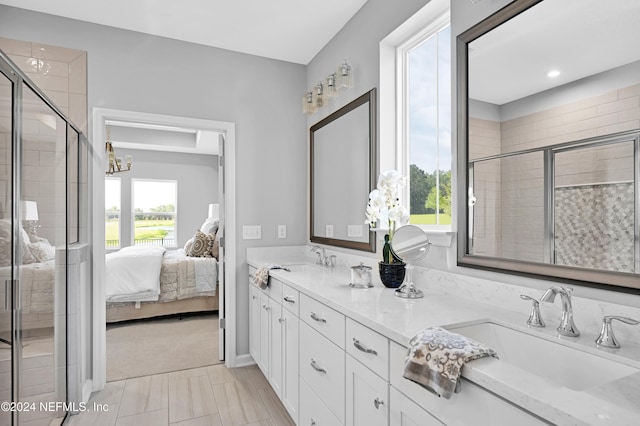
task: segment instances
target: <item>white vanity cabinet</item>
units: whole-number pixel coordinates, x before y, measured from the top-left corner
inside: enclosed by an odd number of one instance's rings
[[[298,422],[299,398],[299,391],[298,384],[299,376],[298,361],[299,339],[297,308],[292,307],[298,303],[290,302],[298,298],[298,293],[280,281],[272,277],[269,286],[263,290],[250,283],[249,290],[249,333],[250,353],[289,413],[294,420]],[[284,307],[281,302],[285,296],[289,300]],[[255,274],[255,268],[250,268],[250,275]]]
[[[390,425],[397,426],[442,426],[443,424],[429,413],[396,389],[392,385],[389,389],[390,403]]]
[[[389,425],[389,401],[388,392],[389,386],[388,382],[380,377],[351,356],[347,354],[346,361],[346,426],[384,426]]]

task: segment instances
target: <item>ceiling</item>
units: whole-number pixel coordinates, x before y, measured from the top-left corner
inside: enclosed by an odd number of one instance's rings
[[[281,60],[307,65],[364,4],[366,0],[162,0],[92,0],[0,0],[1,4],[134,31]]]
[[[637,46],[640,35],[640,0],[546,0],[472,42],[469,47],[469,95],[473,99],[500,105],[630,63],[640,60],[640,50]],[[547,73],[554,69],[560,70],[560,75],[554,78],[547,77]]]

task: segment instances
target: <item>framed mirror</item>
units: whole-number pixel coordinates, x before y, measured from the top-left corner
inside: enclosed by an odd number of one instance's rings
[[[576,0],[516,0],[457,38],[459,232],[458,237],[458,265],[610,287],[636,292],[640,289],[640,165],[640,48],[636,45],[640,34],[640,3],[628,1]]]
[[[310,127],[310,242],[366,251],[375,252],[375,235],[365,223],[365,211],[370,191],[375,187],[377,178],[376,157],[377,144],[376,139],[376,92],[375,88]]]

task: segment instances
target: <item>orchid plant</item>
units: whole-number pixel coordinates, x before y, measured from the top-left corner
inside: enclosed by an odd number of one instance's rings
[[[399,201],[399,192],[402,187],[406,186],[406,177],[401,175],[397,170],[390,170],[380,174],[378,181],[377,188],[370,192],[369,197],[369,201],[366,210],[366,222],[373,228],[377,227],[378,220],[382,222],[386,221],[388,226],[388,235],[385,235],[385,245],[383,251],[383,262],[388,263],[400,263],[401,259],[398,258],[390,251],[389,244],[397,227],[401,226],[407,223],[409,219],[409,212]]]

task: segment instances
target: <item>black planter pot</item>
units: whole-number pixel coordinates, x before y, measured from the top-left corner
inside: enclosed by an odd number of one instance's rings
[[[397,288],[401,285],[404,280],[406,270],[405,267],[405,263],[392,263],[394,264],[385,263],[381,261],[379,264],[379,271],[381,280],[384,285],[389,288]]]

